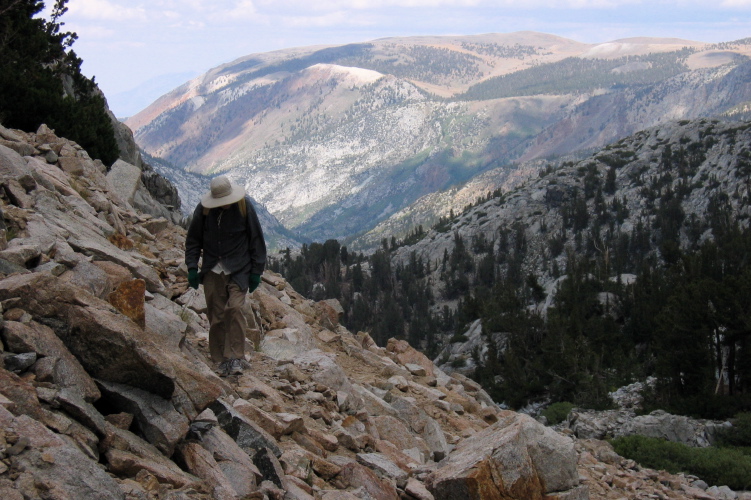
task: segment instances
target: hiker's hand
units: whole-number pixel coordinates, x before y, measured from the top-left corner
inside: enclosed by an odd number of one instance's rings
[[[256,290],[256,289],[259,285],[261,281],[261,276],[258,274],[250,274],[250,279],[248,293],[251,293]]]
[[[198,270],[194,268],[188,270],[188,282],[191,288],[198,289],[200,281],[199,280]]]

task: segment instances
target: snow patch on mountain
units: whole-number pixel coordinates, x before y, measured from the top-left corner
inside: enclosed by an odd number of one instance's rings
[[[326,72],[330,76],[334,76],[339,77],[341,83],[360,86],[370,84],[385,76],[377,71],[355,67],[351,67],[329,64],[319,63],[308,68],[312,71]]]

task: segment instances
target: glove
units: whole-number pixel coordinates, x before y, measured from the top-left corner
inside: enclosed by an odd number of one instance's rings
[[[191,288],[198,289],[200,281],[199,276],[198,270],[194,268],[190,268],[188,272],[188,282]]]
[[[256,289],[259,285],[261,281],[261,276],[258,274],[251,274],[250,276],[248,293],[251,293],[256,290]]]

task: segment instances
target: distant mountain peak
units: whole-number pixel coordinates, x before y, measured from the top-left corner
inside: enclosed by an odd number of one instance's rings
[[[531,161],[599,147],[667,119],[685,119],[720,114],[751,100],[747,46],[738,44],[711,45],[674,39],[634,38],[593,45],[533,31],[507,34],[402,37],[336,46],[299,48],[244,57],[218,67],[165,96],[128,121],[142,149],[190,171],[212,175],[223,171],[239,182],[254,187],[256,198],[287,227],[309,239],[350,238],[367,232],[424,196],[458,186],[483,173],[501,167],[504,178],[516,179],[514,161]],[[436,215],[422,209],[414,224],[430,221]],[[506,180],[499,180],[491,190],[502,187]]]

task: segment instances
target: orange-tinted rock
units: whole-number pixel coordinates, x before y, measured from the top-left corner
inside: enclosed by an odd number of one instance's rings
[[[156,477],[159,483],[165,483],[177,487],[191,486],[198,489],[203,486],[196,477],[181,471],[180,469],[167,461],[156,461],[146,457],[140,456],[134,453],[112,448],[105,453],[108,466],[108,471],[121,476],[131,477],[135,476],[142,471],[146,471]]]
[[[373,500],[397,500],[399,496],[394,485],[387,481],[381,479],[370,469],[357,463],[350,463],[343,466],[339,476],[345,484],[354,489],[362,487]]]
[[[92,263],[105,272],[109,279],[113,288],[114,289],[124,282],[134,279],[132,272],[123,266],[110,261],[100,260]]]
[[[122,234],[118,233],[113,233],[109,238],[110,243],[121,249],[126,250],[133,249],[134,245],[133,241],[126,236]]]
[[[345,311],[337,299],[328,299],[327,300],[323,300],[315,304],[316,311],[321,319],[321,323],[326,327],[333,330],[340,324],[340,321]]]
[[[134,417],[133,415],[128,413],[123,412],[105,416],[105,420],[117,428],[125,430],[129,429],[133,421]]]
[[[113,292],[109,294],[108,300],[114,307],[141,327],[145,327],[145,294],[146,288],[144,280],[137,279],[121,283]]]
[[[436,471],[429,476],[427,483],[428,488],[437,500],[454,498],[541,500],[549,495],[570,491],[576,491],[576,499],[586,495],[586,488],[578,488],[577,458],[572,441],[543,426],[528,416],[506,411],[500,414],[500,420],[494,425],[461,442]]]
[[[395,354],[398,360],[402,365],[413,364],[422,366],[425,370],[428,376],[435,376],[433,362],[422,353],[413,348],[406,340],[389,339],[386,347],[387,351]]]

